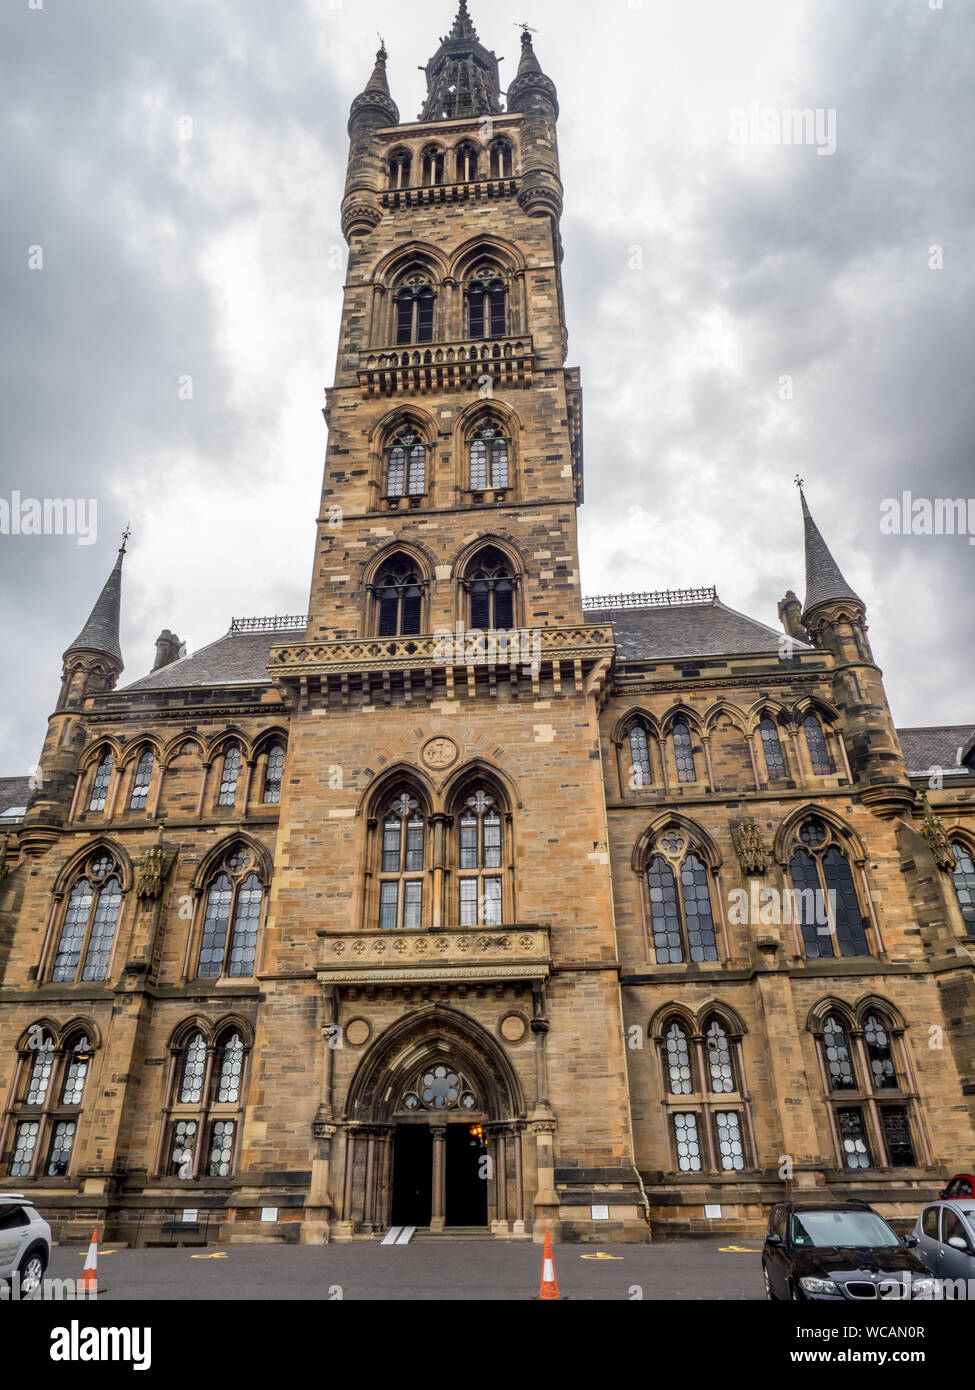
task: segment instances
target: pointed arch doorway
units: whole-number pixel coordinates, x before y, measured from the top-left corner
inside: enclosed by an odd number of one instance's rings
[[[380,1232],[391,1226],[418,1226],[438,1233],[450,1228],[523,1229],[525,1207],[521,1136],[525,1118],[520,1085],[504,1051],[484,1029],[460,1012],[437,1004],[414,1013],[385,1031],[361,1062],[349,1090],[343,1216],[359,1230]]]

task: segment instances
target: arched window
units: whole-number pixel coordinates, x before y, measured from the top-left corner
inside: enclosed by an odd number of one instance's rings
[[[133,780],[130,802],[130,809],[134,811],[145,810],[147,805],[154,764],[154,756],[152,750],[145,750],[141,755],[138,762]]]
[[[834,769],[823,730],[819,720],[815,715],[809,713],[804,720],[803,725],[804,733],[813,773],[817,775],[830,775]]]
[[[503,895],[503,821],[495,798],[482,786],[466,799],[459,817],[459,846],[458,869],[459,897],[459,922],[461,926],[499,926],[504,920]]]
[[[476,631],[510,631],[515,628],[515,580],[505,555],[494,547],[487,547],[476,555],[469,565],[463,581],[468,596],[469,628]]]
[[[676,830],[670,830],[657,841],[656,852],[649,861],[646,869],[654,950],[657,965],[718,960],[717,942],[710,895],[709,871],[698,855],[688,848],[685,838]]]
[[[192,1031],[173,1050],[172,1084],[164,1121],[160,1174],[188,1181],[229,1177],[234,1170],[241,1113],[244,1102],[244,1079],[247,1051],[239,1029],[230,1026],[211,1045],[201,1030]]]
[[[490,159],[491,177],[495,179],[500,178],[511,178],[513,171],[513,153],[511,145],[505,140],[499,138],[490,145]]]
[[[953,880],[968,935],[975,936],[975,861],[970,851],[959,842],[953,842],[952,847],[955,858],[955,866]]]
[[[75,1029],[58,1046],[49,1030],[36,1024],[28,1032],[27,1045],[21,1052],[13,1090],[12,1104],[0,1128],[7,1136],[5,1150],[0,1161],[0,1171],[16,1178],[58,1178],[67,1176],[81,1117],[81,1108],[93,1050],[88,1033]]]
[[[408,150],[396,150],[389,157],[389,186],[390,190],[404,189],[410,186],[411,182],[412,156]]]
[[[416,568],[407,557],[399,556],[390,560],[381,569],[372,588],[376,612],[375,630],[380,637],[418,635],[422,632],[424,587]]]
[[[115,858],[105,850],[98,850],[89,859],[82,874],[75,882],[68,897],[50,979],[55,983],[69,983],[77,981],[105,981],[122,900],[121,871]]]
[[[98,765],[93,783],[89,804],[89,811],[104,811],[114,770],[114,757],[109,753],[105,753]]]
[[[412,429],[405,429],[397,434],[387,450],[387,481],[386,498],[422,497],[426,491],[426,447],[421,437]]]
[[[709,1073],[709,1087],[712,1092],[717,1094],[734,1093],[737,1089],[735,1082],[734,1069],[729,1039],[723,1025],[716,1019],[712,1019],[706,1029],[705,1041]]]
[[[218,807],[235,807],[237,790],[241,766],[241,752],[238,744],[232,743],[226,746],[223,757],[221,782],[218,799]]]
[[[285,755],[285,745],[280,741],[276,741],[270,745],[267,751],[267,760],[264,785],[263,804],[276,805],[280,803]]]
[[[786,770],[778,728],[771,718],[767,717],[758,725],[765,759],[768,780],[782,779],[786,777]]]
[[[201,978],[250,978],[253,973],[265,891],[250,852],[245,846],[238,846],[229,852],[211,878],[207,889],[196,977]]]
[[[507,332],[507,289],[503,279],[494,267],[485,267],[477,272],[467,291],[468,319],[468,330],[470,338],[475,339],[504,337]]]
[[[510,438],[500,433],[492,424],[479,427],[470,443],[469,455],[470,467],[470,491],[477,492],[507,490],[510,484],[509,467]]]
[[[844,851],[827,825],[817,818],[811,818],[801,826],[790,862],[790,868],[796,912],[801,927],[806,957],[811,959],[836,956],[866,956],[870,954],[865,924],[850,864]]]
[[[456,163],[456,176],[459,183],[473,182],[478,176],[479,152],[477,146],[471,142],[466,141],[457,146],[455,153]]]
[[[674,753],[679,783],[690,783],[696,781],[697,777],[691,737],[688,726],[684,721],[679,720],[674,723],[672,733]]]
[[[675,1019],[666,1030],[665,1037],[666,1062],[669,1092],[673,1095],[691,1095],[694,1090],[692,1065],[688,1038],[685,1028]]]
[[[424,276],[416,274],[398,287],[395,293],[396,315],[396,344],[403,345],[430,343],[434,338],[435,295],[432,287]]]
[[[827,1087],[825,1098],[832,1112],[833,1129],[840,1166],[850,1171],[874,1168],[916,1167],[916,1135],[921,1127],[917,1094],[904,1091],[896,1059],[889,1020],[879,1011],[870,1007],[865,1014],[862,1033],[852,1032],[835,1011],[826,1016],[818,1040]],[[906,1047],[902,1036],[895,1045],[899,1049]]]
[[[425,819],[417,800],[404,790],[388,803],[381,822],[382,830],[379,883],[379,925],[381,929],[420,928],[423,924],[423,896],[425,861]]]
[[[428,146],[422,152],[422,178],[423,186],[428,187],[442,185],[445,180],[445,156],[443,150],[435,146]]]
[[[652,784],[652,776],[648,736],[646,728],[642,723],[636,723],[631,728],[627,736],[627,742],[629,754],[629,769],[627,779],[628,790],[639,790]]]

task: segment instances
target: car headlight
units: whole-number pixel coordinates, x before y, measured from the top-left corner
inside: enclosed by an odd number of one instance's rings
[[[934,1298],[937,1291],[938,1281],[933,1278],[922,1278],[913,1280],[911,1290],[911,1297],[917,1299]]]
[[[800,1286],[808,1293],[834,1295],[839,1294],[839,1290],[835,1282],[830,1279],[825,1279],[814,1277],[805,1277],[800,1279]]]

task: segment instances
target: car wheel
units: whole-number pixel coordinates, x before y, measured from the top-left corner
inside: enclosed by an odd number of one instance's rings
[[[766,1299],[771,1301],[775,1301],[775,1296],[772,1289],[767,1268],[763,1262],[762,1271],[763,1275]]]
[[[32,1295],[40,1288],[47,1265],[47,1258],[42,1248],[36,1248],[27,1252],[22,1259],[18,1268],[18,1273],[20,1280],[20,1289],[22,1298]]]

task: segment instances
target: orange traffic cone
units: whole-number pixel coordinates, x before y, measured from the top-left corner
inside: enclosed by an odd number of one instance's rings
[[[550,1234],[547,1230],[545,1234],[542,1279],[538,1298],[543,1301],[554,1300],[560,1300],[560,1294],[555,1272]]]
[[[97,1229],[93,1232],[81,1280],[81,1290],[83,1295],[89,1297],[95,1297],[97,1293],[97,1248],[98,1234]]]

